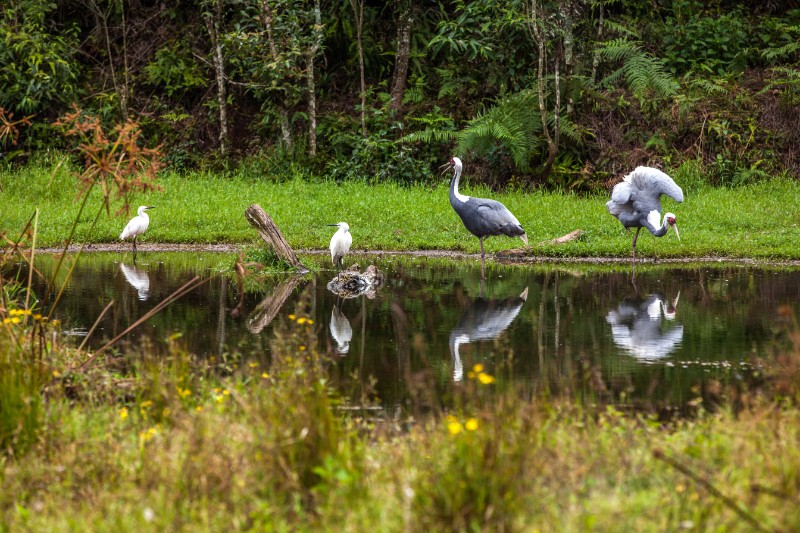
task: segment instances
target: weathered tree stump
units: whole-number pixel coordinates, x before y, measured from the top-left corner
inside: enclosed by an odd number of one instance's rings
[[[250,224],[258,231],[261,237],[268,245],[272,247],[278,256],[289,264],[303,273],[310,272],[299,260],[294,252],[285,239],[277,226],[268,214],[257,204],[252,204],[245,210],[245,216]]]

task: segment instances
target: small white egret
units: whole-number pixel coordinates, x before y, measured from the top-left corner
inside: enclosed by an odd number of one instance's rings
[[[343,259],[348,253],[352,243],[352,237],[349,231],[349,225],[343,221],[336,224],[328,224],[328,226],[336,226],[338,229],[330,240],[330,249],[332,262],[335,267],[341,267]]]
[[[154,206],[140,206],[137,211],[138,215],[132,218],[128,223],[120,235],[120,239],[123,240],[133,237],[133,252],[136,253],[136,240],[137,236],[145,233],[149,225],[149,217],[146,212],[146,210],[154,208]]]

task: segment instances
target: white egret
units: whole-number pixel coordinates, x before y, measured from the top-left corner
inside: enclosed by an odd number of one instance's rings
[[[332,237],[330,243],[330,249],[332,262],[335,267],[341,267],[343,259],[348,253],[352,243],[352,237],[349,231],[349,225],[343,221],[336,224],[328,224],[328,226],[335,226],[339,228]]]
[[[154,208],[154,206],[140,206],[137,211],[138,215],[132,218],[128,223],[120,235],[120,239],[123,240],[133,237],[133,252],[136,253],[136,240],[137,236],[145,233],[149,225],[149,217],[146,212],[148,210]]]

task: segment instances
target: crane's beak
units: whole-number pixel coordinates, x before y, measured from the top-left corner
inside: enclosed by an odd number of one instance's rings
[[[674,230],[679,241],[680,241],[680,237],[677,225],[676,223],[672,225],[672,227]]]

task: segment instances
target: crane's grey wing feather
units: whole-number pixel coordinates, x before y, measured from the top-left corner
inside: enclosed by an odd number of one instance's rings
[[[658,198],[661,194],[665,194],[679,203],[683,202],[684,196],[681,188],[676,184],[672,178],[663,172],[656,168],[640,166],[635,169],[632,173],[625,177],[625,181],[629,181],[635,190],[642,191],[637,194],[645,194],[648,196]]]

